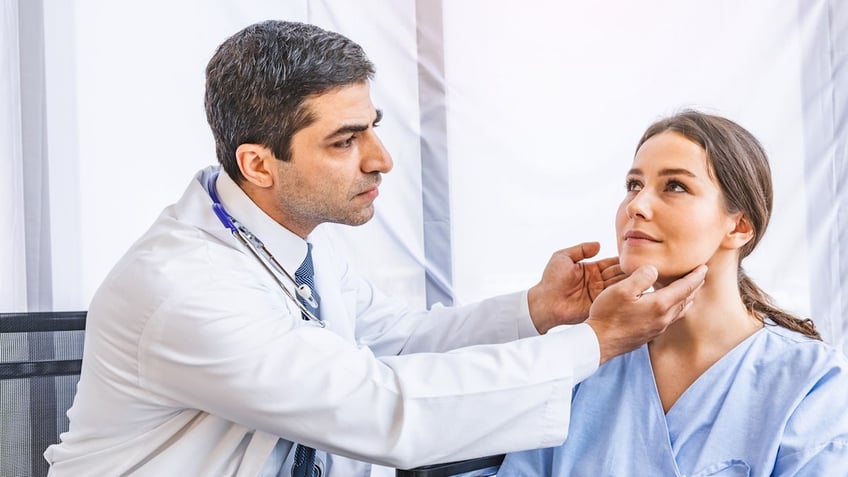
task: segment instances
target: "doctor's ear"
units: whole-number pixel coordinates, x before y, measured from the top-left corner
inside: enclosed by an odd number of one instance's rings
[[[260,188],[265,188],[273,186],[274,180],[273,170],[269,166],[269,161],[276,161],[276,160],[271,150],[264,146],[257,144],[240,144],[236,150],[235,154],[237,163],[242,174],[248,182]]]
[[[728,248],[737,249],[741,248],[754,238],[754,229],[749,219],[743,214],[739,213],[736,219],[735,227],[728,233],[723,241],[724,245]]]

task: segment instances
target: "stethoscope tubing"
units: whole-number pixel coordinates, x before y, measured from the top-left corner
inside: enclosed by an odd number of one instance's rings
[[[207,180],[207,190],[213,202],[213,210],[218,218],[237,240],[250,252],[277,283],[288,298],[292,300],[307,319],[323,328],[327,324],[314,315],[285,285],[280,278],[280,274],[284,276],[295,286],[302,298],[318,306],[307,285],[301,294],[301,287],[294,278],[276,259],[267,249],[262,241],[248,229],[229,214],[223,206],[218,197],[215,185],[218,173],[214,173]]]

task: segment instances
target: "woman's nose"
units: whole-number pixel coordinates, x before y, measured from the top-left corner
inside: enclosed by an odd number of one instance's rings
[[[626,212],[628,217],[632,219],[638,217],[648,221],[651,215],[650,212],[650,204],[651,200],[650,195],[644,188],[636,193],[629,201],[626,206]]]

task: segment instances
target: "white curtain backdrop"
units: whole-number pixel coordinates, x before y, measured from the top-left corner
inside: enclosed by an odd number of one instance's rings
[[[837,0],[681,2],[530,2],[371,0],[353,3],[335,0],[168,1],[44,0],[44,41],[50,222],[49,275],[54,309],[82,309],[113,263],[164,207],[177,198],[194,170],[215,161],[202,104],[204,66],[217,44],[246,24],[271,17],[307,21],[338,30],[363,44],[378,67],[373,98],[387,112],[381,133],[397,164],[387,178],[374,222],[358,229],[339,228],[339,239],[349,245],[357,265],[385,288],[421,306],[438,301],[463,303],[533,285],[551,252],[581,240],[600,240],[603,255],[614,255],[613,212],[622,192],[621,181],[640,133],[653,119],[691,105],[736,119],[760,138],[771,155],[777,195],[771,228],[745,269],[786,308],[814,318],[829,341],[845,347],[848,262],[846,243],[846,61],[848,6]],[[45,291],[20,289],[22,266],[21,185],[18,57],[14,1],[4,2],[3,75],[2,159],[11,173],[4,178],[2,220],[13,233],[2,247],[4,309],[21,309],[21,296]]]

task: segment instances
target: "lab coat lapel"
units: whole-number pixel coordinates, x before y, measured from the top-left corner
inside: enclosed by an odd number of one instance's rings
[[[342,293],[342,287],[339,281],[337,266],[340,261],[334,257],[334,250],[331,238],[321,232],[320,228],[307,238],[313,245],[313,261],[315,269],[315,279],[316,287],[321,297],[320,307],[322,320],[326,322],[326,328],[350,341],[355,340],[355,320],[354,316],[355,310],[349,307],[356,304],[347,304]]]

